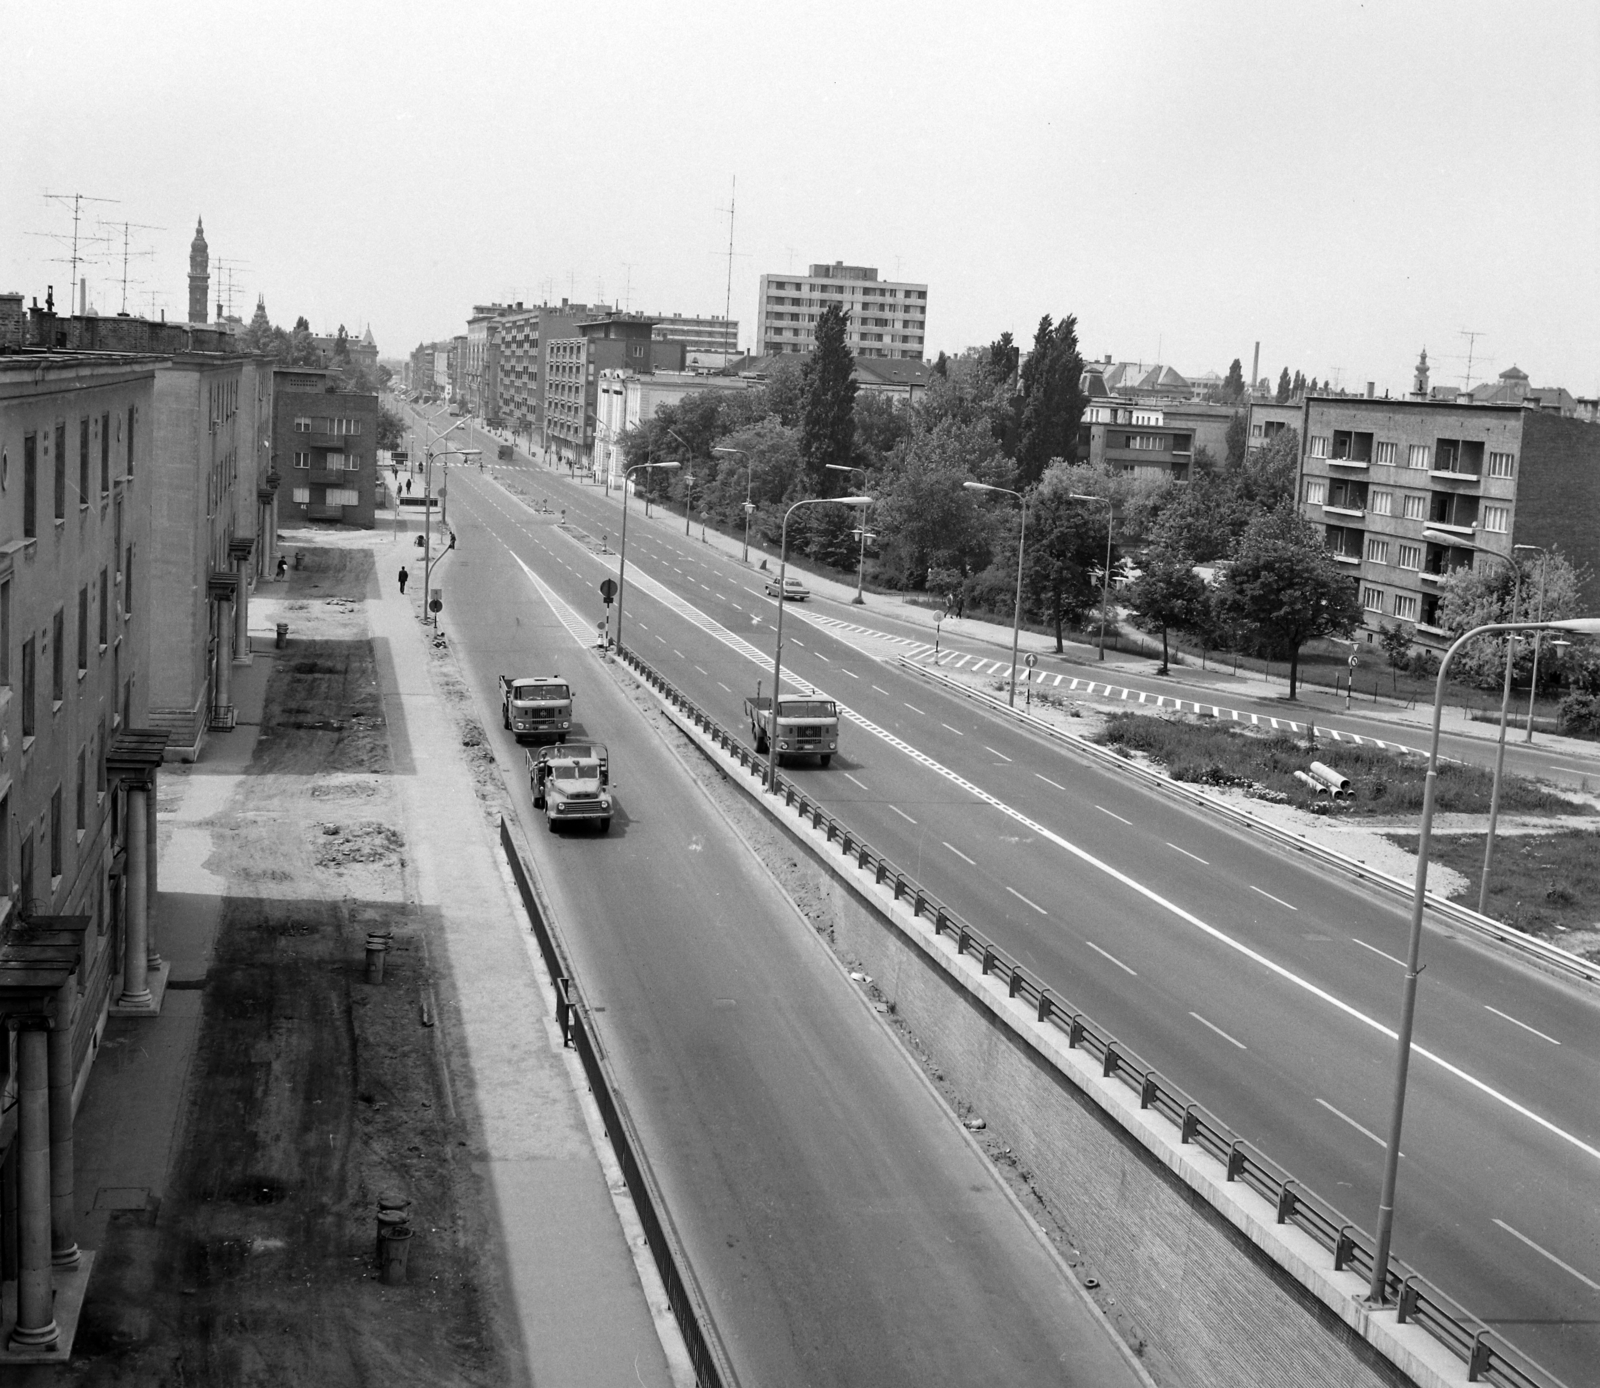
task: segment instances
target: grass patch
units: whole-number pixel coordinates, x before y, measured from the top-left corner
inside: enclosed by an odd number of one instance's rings
[[[1141,752],[1162,765],[1172,779],[1191,783],[1245,788],[1260,797],[1322,813],[1363,816],[1421,813],[1426,759],[1375,748],[1247,731],[1234,725],[1119,712],[1111,714],[1096,740],[1109,747]],[[1435,813],[1488,813],[1493,777],[1486,769],[1441,761],[1435,793]],[[1568,814],[1592,812],[1583,804],[1571,801],[1524,777],[1504,776],[1500,804],[1503,812]],[[1306,771],[1318,759],[1352,779],[1352,796],[1335,802],[1316,795],[1292,776],[1296,770]]]
[[[1521,931],[1561,944],[1564,932],[1595,929],[1600,922],[1600,837],[1588,830],[1572,829],[1545,835],[1497,836],[1486,913]],[[1430,843],[1430,861],[1457,870],[1469,883],[1454,899],[1476,909],[1485,840],[1484,834],[1435,836]],[[1417,835],[1387,835],[1395,844],[1415,854]]]

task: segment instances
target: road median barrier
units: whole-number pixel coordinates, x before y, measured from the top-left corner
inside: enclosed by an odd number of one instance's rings
[[[1021,1138],[1038,1186],[1075,1224],[1074,1238],[1115,1280],[1135,1315],[1198,1386],[1283,1382],[1392,1386],[1396,1369],[1423,1388],[1481,1380],[1524,1388],[1558,1388],[1559,1382],[1414,1270],[1392,1257],[1385,1276],[1392,1304],[1375,1310],[1365,1303],[1375,1255],[1373,1238],[1145,1062],[1133,1050],[1024,968],[781,774],[774,794],[762,790],[767,764],[630,650],[617,658],[655,697],[666,714],[810,862],[840,952],[857,958],[960,1090],[980,1097],[989,1124]]]
[[[1124,758],[1078,734],[1056,729],[1006,705],[1005,701],[968,686],[905,657],[897,657],[900,666],[918,676],[1115,770],[1118,776],[1135,779],[1167,796],[1252,832],[1343,875],[1373,885],[1406,902],[1413,900],[1415,883],[1395,878],[1254,815],[1250,810]],[[1425,903],[1436,918],[1462,928],[1475,938],[1500,944],[1527,962],[1557,976],[1593,984],[1600,982],[1600,966],[1429,891]]]

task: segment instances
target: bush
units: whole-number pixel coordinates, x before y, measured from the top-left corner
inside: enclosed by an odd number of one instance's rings
[[[1600,737],[1600,695],[1579,691],[1568,694],[1559,702],[1557,718],[1562,732],[1575,736]]]

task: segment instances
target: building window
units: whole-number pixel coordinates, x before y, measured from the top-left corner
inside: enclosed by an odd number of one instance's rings
[[[1313,505],[1324,505],[1326,500],[1326,481],[1319,479],[1308,479],[1306,485],[1306,503]]]
[[[292,501],[296,504],[307,505],[310,501],[310,491],[309,487],[297,487],[292,489],[291,495]]]
[[[125,617],[131,617],[134,609],[133,595],[134,552],[135,547],[131,542],[126,548],[125,555],[124,578],[122,600],[122,608]]]
[[[1487,504],[1483,507],[1482,516],[1483,528],[1487,531],[1498,533],[1506,533],[1509,528],[1509,507],[1503,505]]]
[[[1251,438],[1259,439],[1263,437],[1263,426],[1259,423],[1251,425]]]
[[[1416,571],[1420,570],[1422,561],[1423,552],[1421,546],[1408,543],[1399,543],[1398,548],[1398,563],[1401,568]]]
[[[1412,595],[1396,594],[1394,604],[1394,615],[1398,618],[1413,621],[1417,620],[1418,602],[1417,596]]]
[[[129,478],[133,477],[135,466],[135,438],[136,406],[130,405],[128,410],[127,427],[126,471]],[[103,478],[108,467],[108,456],[103,466]],[[108,490],[103,479],[102,486],[103,491]]]
[[[58,608],[53,615],[51,636],[52,674],[51,697],[54,704],[58,706],[64,701],[64,609]]]
[[[1393,493],[1385,490],[1372,490],[1369,495],[1370,509],[1374,515],[1391,515],[1393,510]]]
[[[86,776],[87,758],[87,748],[80,748],[76,761],[75,818],[75,829],[81,833],[87,829],[87,780]]]
[[[1415,470],[1428,470],[1430,466],[1431,452],[1430,446],[1422,444],[1413,444],[1408,446],[1408,467]]]
[[[1427,512],[1427,499],[1425,495],[1412,493],[1403,496],[1403,518],[1416,520],[1425,519]]]
[[[358,489],[334,488],[326,488],[325,499],[325,505],[356,506],[360,504],[360,498]]]
[[[1142,451],[1163,451],[1166,443],[1164,436],[1156,435],[1131,434],[1126,437],[1126,447],[1131,450]]]
[[[103,567],[100,572],[99,589],[98,644],[103,649],[108,643],[108,626],[110,606],[109,589],[109,576],[107,568]]]
[[[109,491],[110,427],[110,413],[102,414],[100,422],[100,440],[102,492]]]
[[[63,520],[66,514],[67,469],[66,448],[66,424],[58,424],[55,429],[54,504],[54,519]]]
[[[23,520],[23,534],[25,538],[32,538],[37,536],[37,434],[29,433],[24,435]]]
[[[1389,563],[1389,541],[1381,539],[1368,538],[1366,549],[1366,559],[1372,562],[1385,564]]]
[[[35,638],[31,635],[23,641],[21,649],[21,724],[23,736],[30,739],[36,732],[36,655]]]
[[[85,506],[89,503],[90,489],[90,419],[84,416],[80,421],[79,440],[79,501],[81,506]]]
[[[80,588],[78,610],[77,654],[78,660],[77,668],[81,673],[87,671],[88,665],[89,633],[89,588],[87,583]]]
[[[293,455],[293,466],[297,469],[309,469],[311,465],[311,455],[309,451],[295,451]]]
[[[1510,478],[1513,474],[1513,454],[1506,452],[1490,452],[1488,459],[1488,475],[1493,478]]]
[[[1310,456],[1318,458],[1326,458],[1329,453],[1330,440],[1328,436],[1321,436],[1313,435],[1310,440]]]
[[[1383,590],[1373,587],[1364,587],[1362,597],[1364,609],[1371,612],[1382,613],[1384,609],[1384,595]]]
[[[12,588],[11,579],[0,580],[0,686],[9,687],[11,683],[11,608]]]
[[[59,879],[64,874],[64,860],[62,840],[62,789],[58,786],[53,790],[50,801],[48,830],[50,839],[50,872],[52,879]]]
[[[1379,464],[1386,465],[1392,465],[1396,462],[1397,452],[1397,444],[1392,442],[1378,442],[1375,448],[1374,461]]]

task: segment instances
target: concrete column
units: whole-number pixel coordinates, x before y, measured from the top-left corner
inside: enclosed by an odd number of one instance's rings
[[[36,1348],[56,1343],[60,1334],[53,1316],[54,1289],[51,1258],[51,1176],[47,1032],[38,1026],[30,1026],[18,1032],[18,1116],[17,1139],[19,1159],[17,1318],[9,1343],[11,1348]]]
[[[157,948],[158,904],[158,888],[157,773],[152,770],[149,788],[144,797],[146,808],[145,820],[146,824],[146,956],[149,969],[156,970],[163,962]]]
[[[218,613],[219,619],[216,625],[217,631],[215,657],[214,706],[225,707],[231,704],[231,673],[233,661],[230,649],[232,637],[232,624],[223,613]]]
[[[238,584],[234,605],[234,625],[233,662],[237,665],[248,665],[252,663],[249,645],[248,631],[249,559],[242,557],[234,561]]]
[[[75,1236],[73,1084],[72,1061],[72,1027],[77,991],[76,981],[70,979],[57,990],[53,1023],[47,1034],[51,1232],[51,1263],[57,1267],[73,1267],[80,1261]]]
[[[148,829],[147,788],[142,785],[130,785],[127,790],[123,991],[118,1005],[150,1008],[154,1002],[148,986]]]

